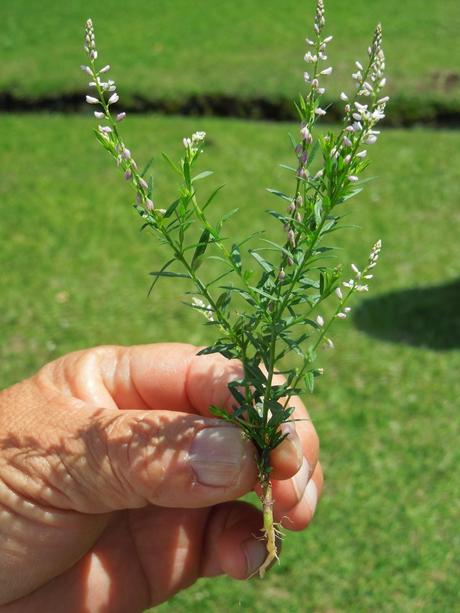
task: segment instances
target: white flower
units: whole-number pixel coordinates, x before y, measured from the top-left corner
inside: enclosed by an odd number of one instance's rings
[[[347,317],[346,313],[342,312],[340,312],[335,316],[339,319],[345,319]]]
[[[317,114],[319,116],[324,116],[326,113],[327,112],[323,109],[319,107],[318,106],[315,110],[315,114]]]
[[[86,96],[86,102],[90,104],[99,104],[99,100],[97,98],[87,95]]]
[[[366,150],[362,150],[362,151],[356,154],[356,157],[361,158],[365,158],[367,156],[367,152]]]
[[[119,98],[119,96],[117,93],[113,93],[110,97],[108,101],[108,103],[109,105],[118,102]]]
[[[340,300],[344,299],[343,298],[343,294],[340,287],[337,287],[335,291],[335,293]]]
[[[194,297],[192,299],[192,306],[196,308],[210,321],[214,321],[213,313],[212,308],[210,304],[206,305],[201,299]]]
[[[323,75],[327,76],[333,73],[333,67],[328,67],[320,72],[321,75]]]
[[[324,169],[321,169],[315,174],[314,179],[318,179],[322,177],[324,173]]]
[[[316,318],[316,324],[317,322],[318,326],[323,327],[324,325],[324,320],[322,316],[320,315],[319,314]]]
[[[341,100],[344,101],[348,101],[348,97],[346,93],[345,92],[341,92],[340,97]]]
[[[304,61],[308,63],[315,63],[317,60],[318,59],[316,55],[312,54],[311,52],[307,52],[304,57]]]
[[[368,134],[363,140],[364,143],[370,145],[374,144],[377,140],[377,136],[374,134]]]
[[[359,292],[367,292],[368,290],[368,285],[356,285],[355,288],[356,291]]]
[[[359,181],[359,177],[358,177],[354,175],[351,175],[347,177],[348,180],[353,183]]]
[[[89,66],[85,65],[81,65],[80,68],[90,76],[93,76],[93,72],[92,70]]]
[[[325,341],[324,345],[324,349],[334,349],[335,346],[332,340],[333,339],[327,338]]]
[[[105,116],[104,112],[96,111],[95,110],[94,115],[97,119],[103,119]]]
[[[358,267],[354,264],[352,262],[351,267],[354,273],[358,276],[362,275],[361,274],[360,269],[359,271]]]
[[[110,65],[107,65],[105,66],[101,69],[99,70],[99,74],[103,74],[109,71],[110,69]]]
[[[192,136],[192,141],[193,143],[197,143],[201,142],[205,139],[206,135],[206,132],[202,131],[196,131]]]
[[[312,136],[310,131],[308,127],[307,126],[303,126],[300,131],[301,138],[307,143],[307,144],[312,142]]]
[[[295,247],[296,241],[296,239],[294,231],[291,229],[287,232],[287,236],[288,240],[293,247]]]

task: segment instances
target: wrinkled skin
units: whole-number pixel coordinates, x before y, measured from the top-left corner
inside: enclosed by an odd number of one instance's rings
[[[209,416],[209,405],[230,406],[227,381],[241,375],[240,364],[217,355],[197,356],[197,348],[179,343],[132,347],[101,347],[69,354],[43,367],[36,375],[0,393],[0,609],[1,613],[47,611],[73,613],[133,613],[162,602],[200,578],[226,574],[236,579],[246,579],[264,561],[263,543],[257,538],[262,524],[260,510],[236,499],[255,488],[257,478],[254,446],[237,429]],[[323,482],[318,457],[318,438],[300,400],[295,399],[297,425],[272,455],[275,517],[288,530],[302,530],[310,523]]]

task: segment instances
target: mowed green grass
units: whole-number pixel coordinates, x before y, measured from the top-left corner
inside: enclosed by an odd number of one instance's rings
[[[264,581],[234,582],[224,578],[200,581],[159,610],[168,611],[428,611],[452,611],[458,608],[458,569],[460,562],[459,507],[459,466],[460,326],[458,305],[446,310],[446,300],[458,291],[460,134],[440,131],[386,131],[371,152],[372,166],[367,175],[378,176],[358,199],[350,202],[350,220],[363,229],[335,234],[347,261],[363,262],[374,239],[382,238],[384,247],[370,295],[358,299],[355,321],[340,322],[333,335],[337,351],[320,354],[320,364],[327,369],[315,395],[305,399],[321,437],[326,489],[314,523],[304,534],[287,534],[281,561]],[[1,217],[0,232],[0,386],[6,386],[28,375],[45,362],[68,351],[103,343],[141,343],[161,341],[209,342],[212,337],[198,315],[182,306],[177,284],[160,283],[148,299],[149,271],[157,269],[166,256],[148,235],[139,233],[139,219],[130,208],[131,192],[91,134],[93,120],[54,116],[1,116],[0,197]],[[217,173],[201,185],[205,193],[221,183],[227,184],[216,203],[216,214],[239,205],[241,211],[228,230],[233,239],[260,228],[277,231],[263,211],[282,203],[264,191],[265,187],[289,188],[290,178],[277,164],[290,161],[287,125],[151,117],[129,119],[124,131],[138,160],[146,160],[154,152],[158,203],[174,199],[175,180],[159,159],[161,149],[178,156],[181,138],[196,129],[206,129],[210,140],[201,164]]]
[[[304,70],[305,36],[311,34],[314,9],[314,0],[267,0],[263,2],[244,0],[210,2],[206,0],[158,0],[125,2],[121,0],[107,0],[101,3],[86,0],[59,2],[52,0],[17,0],[0,3],[0,52],[2,60],[0,90],[31,97],[81,91],[87,86],[78,66],[84,62],[82,47],[84,22],[89,16],[93,17],[102,62],[111,63],[125,100],[137,95],[149,98],[179,97],[196,93],[218,93],[239,96],[288,97],[297,95],[303,89],[302,76]],[[457,0],[422,3],[418,0],[355,1],[327,0],[326,5],[328,23],[327,31],[336,37],[329,49],[330,59],[336,70],[329,92],[333,98],[343,89],[352,87],[350,77],[356,59],[363,61],[376,22],[383,22],[390,93],[413,97],[431,96],[457,102],[460,96],[459,59],[457,36],[460,26],[460,14]]]

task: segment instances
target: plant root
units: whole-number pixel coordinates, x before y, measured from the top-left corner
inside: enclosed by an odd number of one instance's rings
[[[278,541],[282,538],[281,525],[273,521],[273,502],[271,481],[267,480],[263,486],[262,504],[263,506],[263,526],[261,539],[265,540],[266,546],[267,556],[262,564],[250,577],[254,576],[258,574],[260,578],[263,578],[270,566],[277,560],[279,560],[278,551]]]

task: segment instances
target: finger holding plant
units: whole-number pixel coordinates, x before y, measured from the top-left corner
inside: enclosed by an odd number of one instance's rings
[[[218,353],[242,361],[244,376],[228,385],[234,403],[232,411],[217,406],[209,407],[214,415],[239,426],[256,447],[267,556],[259,571],[260,577],[278,555],[276,536],[278,529],[274,521],[270,455],[290,433],[283,424],[295,424],[292,398],[306,390],[313,392],[316,378],[323,374],[323,369],[315,367],[318,349],[334,347],[330,332],[333,323],[348,316],[351,308],[348,304],[354,293],[366,292],[381,250],[380,240],[373,246],[367,263],[361,271],[352,263],[352,278],[344,281],[341,266],[329,264],[335,250],[326,242],[339,226],[343,211],[349,200],[361,191],[360,176],[368,164],[366,145],[375,144],[379,134],[375,127],[383,117],[388,98],[381,95],[385,82],[381,26],[376,28],[365,66],[356,61],[354,94],[340,94],[344,105],[343,123],[339,131],[316,135],[317,122],[328,113],[321,105],[327,81],[334,69],[327,63],[327,49],[333,37],[324,35],[325,19],[323,1],[318,0],[314,20],[314,35],[306,40],[308,48],[304,58],[309,68],[303,75],[307,90],[295,103],[300,123],[299,138],[292,141],[296,164],[286,168],[293,176],[293,191],[287,194],[275,189],[269,189],[283,204],[283,208],[267,211],[283,226],[279,237],[264,238],[258,232],[230,245],[223,232],[226,222],[237,210],[229,211],[217,223],[210,220],[208,209],[218,194],[219,188],[203,198],[196,185],[212,173],[206,171],[195,174],[207,134],[201,131],[183,139],[184,155],[177,163],[162,155],[180,181],[177,198],[162,209],[158,207],[153,194],[153,180],[142,173],[120,134],[119,125],[126,117],[125,112],[113,113],[112,108],[119,100],[115,82],[104,77],[111,67],[96,68],[97,52],[92,21],[86,23],[85,49],[90,63],[81,68],[91,77],[90,86],[95,94],[86,97],[88,103],[98,107],[94,114],[101,122],[96,131],[97,138],[115,160],[126,180],[133,185],[136,195],[134,206],[146,227],[156,235],[169,251],[169,258],[159,270],[152,273],[154,285],[161,278],[183,278],[189,280],[192,296],[190,307],[204,315],[206,325],[215,327],[217,340],[200,354]],[[210,279],[203,264],[210,255],[222,266],[217,276]],[[322,304],[329,298],[336,304],[331,317],[326,318]],[[321,166],[311,170],[320,156]]]

